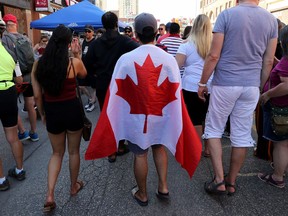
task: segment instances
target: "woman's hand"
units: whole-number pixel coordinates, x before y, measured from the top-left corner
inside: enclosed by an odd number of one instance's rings
[[[73,53],[74,57],[78,58],[79,57],[80,59],[81,46],[80,48],[79,40],[77,38],[73,38],[71,44],[71,52]]]
[[[263,105],[267,103],[270,99],[269,94],[268,96],[268,92],[263,93],[260,97],[259,102],[259,103]]]

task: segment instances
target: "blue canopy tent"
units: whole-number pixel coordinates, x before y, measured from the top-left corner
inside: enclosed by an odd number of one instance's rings
[[[103,27],[102,25],[101,18],[105,12],[99,8],[88,1],[82,1],[82,2],[75,4],[59,10],[55,12],[40,19],[30,22],[30,28],[42,30],[52,31],[54,29],[60,24],[63,24],[68,27],[74,30],[79,32],[84,30],[85,25],[88,24],[92,25],[95,29]],[[119,22],[119,27],[125,28],[125,23]]]

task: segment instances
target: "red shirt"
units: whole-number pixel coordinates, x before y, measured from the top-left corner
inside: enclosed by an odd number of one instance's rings
[[[46,102],[54,102],[70,100],[76,98],[76,82],[75,78],[66,78],[64,82],[63,88],[60,93],[60,94],[56,96],[48,94],[47,92],[44,92],[44,97]]]

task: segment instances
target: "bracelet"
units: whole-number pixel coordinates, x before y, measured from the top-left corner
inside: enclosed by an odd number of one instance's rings
[[[198,82],[198,86],[201,87],[206,87],[208,85],[206,84],[205,84]]]

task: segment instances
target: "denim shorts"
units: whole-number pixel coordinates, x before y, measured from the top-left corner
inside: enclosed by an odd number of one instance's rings
[[[264,138],[269,140],[273,142],[277,142],[286,140],[288,139],[288,135],[280,136],[275,134],[272,129],[271,122],[271,106],[270,102],[267,102],[266,104],[262,106],[263,112],[263,136]]]
[[[149,148],[148,148],[144,150],[138,146],[139,145],[133,143],[129,141],[128,140],[128,145],[129,149],[133,154],[138,155],[142,155],[147,153]],[[157,144],[153,145],[152,144],[152,148],[156,148],[161,146],[163,145]]]

